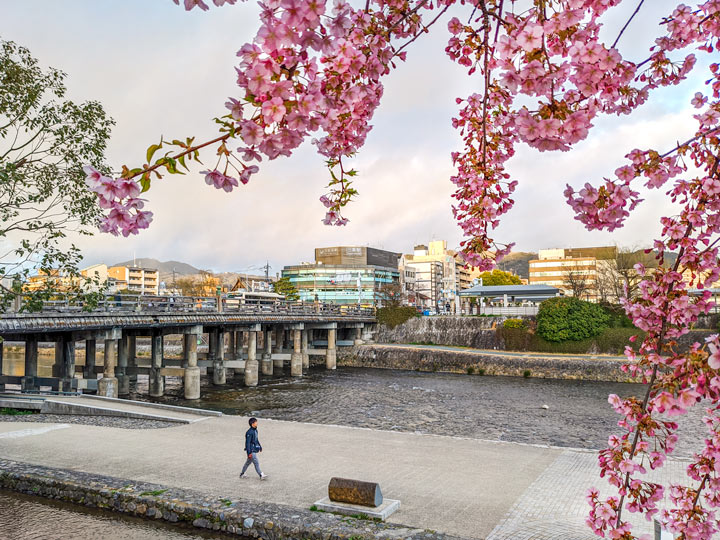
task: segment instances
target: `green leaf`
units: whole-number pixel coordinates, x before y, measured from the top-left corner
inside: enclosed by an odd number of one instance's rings
[[[155,152],[162,147],[162,142],[159,144],[154,144],[149,147],[148,147],[146,156],[147,158],[147,163],[150,163]]]

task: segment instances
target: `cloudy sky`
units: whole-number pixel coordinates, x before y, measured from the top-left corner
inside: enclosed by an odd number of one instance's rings
[[[446,25],[441,22],[410,51],[408,61],[386,78],[385,99],[375,115],[374,128],[353,166],[361,172],[357,184],[361,197],[344,212],[351,222],[345,227],[326,227],[320,223],[324,213],[319,199],[328,177],[322,159],[308,142],[292,157],[265,163],[249,184],[227,195],[205,184],[201,175],[172,176],[156,182],[146,197],[156,218],[149,229],[130,239],[101,235],[77,240],[87,263],[116,262],[136,256],[178,260],[217,271],[252,271],[269,261],[275,274],[283,265],[312,260],[314,247],[328,245],[368,245],[400,252],[410,252],[414,244],[442,238],[455,248],[462,236],[451,215],[450,151],[459,148],[459,140],[449,121],[455,111],[454,97],[465,96],[480,86],[445,57]],[[224,114],[225,98],[239,94],[234,83],[235,52],[255,35],[258,7],[252,2],[202,12],[197,9],[188,13],[168,0],[0,0],[0,37],[26,46],[43,65],[65,70],[71,100],[99,100],[116,122],[107,154],[112,167],[142,165],[147,147],[161,138],[210,138],[214,134],[212,118]],[[610,175],[631,148],[669,148],[692,133],[694,127],[689,102],[705,73],[700,72],[680,87],[658,91],[650,102],[630,117],[601,119],[589,138],[569,153],[541,153],[522,146],[508,168],[518,181],[516,204],[497,233],[498,240],[516,243],[516,250],[529,251],[551,247],[610,244],[647,246],[658,229],[658,217],[668,209],[661,193],[649,193],[623,230],[611,234],[586,231],[574,218],[561,193],[566,183],[576,186]],[[659,0],[648,5],[620,44],[632,60],[643,59],[658,18],[678,2]],[[607,20],[607,35],[615,35],[624,13],[618,9]]]

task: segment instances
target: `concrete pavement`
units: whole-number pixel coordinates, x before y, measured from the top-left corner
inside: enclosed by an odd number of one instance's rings
[[[209,495],[278,503],[306,509],[326,494],[329,478],[339,476],[379,482],[385,497],[401,500],[402,506],[388,521],[465,537],[510,540],[590,539],[594,537],[583,525],[587,510],[583,494],[590,485],[599,486],[595,452],[437,436],[260,419],[258,434],[265,450],[260,456],[261,466],[271,478],[261,483],[250,468],[249,479],[236,478],[244,459],[243,449],[247,420],[241,417],[225,416],[165,429],[134,430],[67,424],[49,430],[50,424],[0,422],[0,455],[7,459],[195,490]],[[681,477],[684,464],[672,462],[659,480]]]
[[[265,451],[259,456],[263,470],[271,476],[268,482],[260,482],[256,477],[240,480],[236,477],[244,460],[243,449],[247,422],[245,418],[226,416],[166,429],[132,430],[79,425],[34,433],[47,424],[0,423],[0,455],[12,460],[187,488],[219,496],[231,496],[290,505],[306,509],[327,493],[327,484],[333,475],[379,482],[386,497],[401,500],[402,506],[390,521],[467,537],[485,538],[527,488],[561,451],[556,449],[404,433],[384,432],[365,429],[260,420],[259,435]],[[30,432],[18,437],[2,436],[20,430]]]

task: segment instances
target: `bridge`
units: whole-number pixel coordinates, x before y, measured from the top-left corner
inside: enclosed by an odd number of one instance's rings
[[[225,385],[228,369],[241,372],[246,386],[257,386],[260,372],[265,376],[282,373],[287,362],[291,376],[301,377],[310,364],[310,357],[323,357],[326,369],[335,369],[337,346],[355,344],[371,338],[376,326],[374,310],[352,306],[276,302],[264,304],[246,304],[235,299],[184,297],[106,297],[97,306],[84,306],[65,301],[47,302],[41,311],[33,313],[5,313],[0,318],[0,391],[13,384],[24,392],[34,392],[44,387],[59,392],[96,392],[99,396],[115,397],[128,395],[139,374],[149,376],[149,396],[164,396],[166,376],[183,377],[185,399],[199,399],[201,368],[205,368],[215,385]],[[3,342],[24,342],[24,375],[8,375],[3,372]],[[38,344],[53,343],[55,350],[52,377],[38,377]],[[182,337],[182,358],[166,358],[164,354],[164,337],[174,335]],[[150,358],[142,358],[137,355],[137,340],[150,337]],[[76,364],[76,344],[84,342],[85,360],[83,365]],[[208,353],[198,353],[198,342],[206,338],[208,345]],[[97,357],[101,346],[102,358]]]

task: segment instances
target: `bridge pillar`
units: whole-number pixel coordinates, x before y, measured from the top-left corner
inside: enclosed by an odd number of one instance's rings
[[[137,347],[136,336],[128,336],[128,367],[134,368],[136,371],[137,367]],[[135,370],[134,373],[128,376],[128,381],[129,389],[132,393],[137,391],[137,380],[138,376]]]
[[[225,332],[221,329],[215,330],[215,357],[213,361],[213,384],[218,385],[222,385],[226,384],[226,369],[224,365],[224,336]]]
[[[72,392],[72,382],[75,376],[75,364],[76,358],[75,343],[70,334],[63,337],[61,344],[62,348],[61,361],[61,366],[60,371],[62,379],[59,386],[59,391]]]
[[[356,328],[355,330],[355,334],[354,345],[359,345],[363,344],[362,337],[362,328]]]
[[[257,386],[258,382],[258,363],[256,355],[257,345],[257,332],[251,330],[248,334],[248,357],[245,364],[245,386]]]
[[[3,374],[3,362],[4,350],[3,343],[4,342],[0,341],[0,392],[4,391],[5,389],[5,384],[3,383],[1,378]]]
[[[296,329],[293,336],[293,350],[291,354],[291,376],[302,376],[303,359],[301,350],[302,344],[302,330]]]
[[[38,345],[37,338],[29,335],[25,342],[25,366],[24,375],[21,381],[21,390],[36,390],[37,365]]]
[[[337,330],[333,328],[327,330],[328,334],[326,356],[326,369],[335,370],[336,368],[336,338]]]
[[[308,342],[308,334],[309,330],[303,329],[301,337],[301,345],[302,365],[303,369],[309,369],[309,365]]]
[[[130,390],[129,377],[127,373],[129,353],[129,336],[123,333],[123,334],[118,342],[117,366],[115,370],[115,374],[118,381],[118,396],[126,396],[130,394]]]
[[[160,397],[164,395],[165,380],[160,371],[163,366],[164,344],[163,335],[156,330],[151,337],[151,359],[149,379],[149,395],[153,397]]]
[[[281,354],[283,351],[283,344],[284,330],[281,325],[277,325],[274,329],[275,338],[274,343],[274,354]],[[281,375],[283,371],[284,365],[284,361],[281,359],[273,359],[273,373],[276,374]]]
[[[87,380],[93,379],[93,380],[97,379],[97,374],[95,373],[96,359],[96,339],[88,339],[85,343],[85,363],[83,369],[83,378]]]
[[[200,369],[197,365],[197,336],[194,334],[184,334],[183,338],[184,350],[184,363],[188,364],[185,368],[184,379],[184,394],[186,399],[193,400],[200,398]]]
[[[261,370],[263,375],[273,375],[272,345],[272,334],[270,327],[266,327],[266,328],[263,334],[263,350],[261,366],[262,366]]]
[[[117,341],[113,339],[105,339],[104,344],[104,363],[103,378],[98,381],[98,389],[97,394],[100,396],[118,398],[118,382],[114,375],[116,348]]]

